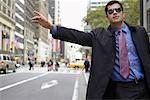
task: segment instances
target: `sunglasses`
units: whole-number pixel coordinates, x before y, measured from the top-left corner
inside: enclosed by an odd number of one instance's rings
[[[114,13],[114,11],[118,13],[120,13],[122,11],[121,8],[115,8],[111,9],[108,9],[107,12],[109,15]]]

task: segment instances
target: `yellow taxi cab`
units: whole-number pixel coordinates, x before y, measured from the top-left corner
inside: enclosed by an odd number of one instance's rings
[[[85,68],[84,63],[84,61],[82,60],[78,60],[75,62],[71,62],[69,65],[70,68],[79,68],[84,69]]]

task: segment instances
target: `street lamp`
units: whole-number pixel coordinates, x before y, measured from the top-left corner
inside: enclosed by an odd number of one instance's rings
[[[140,25],[143,26],[143,0],[140,0]]]

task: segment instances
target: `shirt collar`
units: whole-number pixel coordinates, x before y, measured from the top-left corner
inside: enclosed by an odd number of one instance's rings
[[[122,26],[121,25],[121,29],[126,35],[128,28],[128,27],[124,22]],[[118,34],[118,29],[116,28],[112,28],[111,30],[113,33],[114,34],[115,34],[116,36],[120,34]]]

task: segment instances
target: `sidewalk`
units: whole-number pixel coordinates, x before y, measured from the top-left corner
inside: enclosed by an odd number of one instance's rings
[[[33,72],[37,73],[38,72],[39,73],[48,72],[48,69],[48,67],[47,66],[41,67],[39,63],[38,65],[34,65],[33,69],[29,70],[29,65],[25,65],[18,68],[16,70],[17,73],[22,72]],[[74,73],[78,74],[82,72],[82,70],[76,70],[69,68],[64,67],[60,67],[58,70],[58,71],[53,70],[49,71],[50,72],[55,72],[68,73]]]

